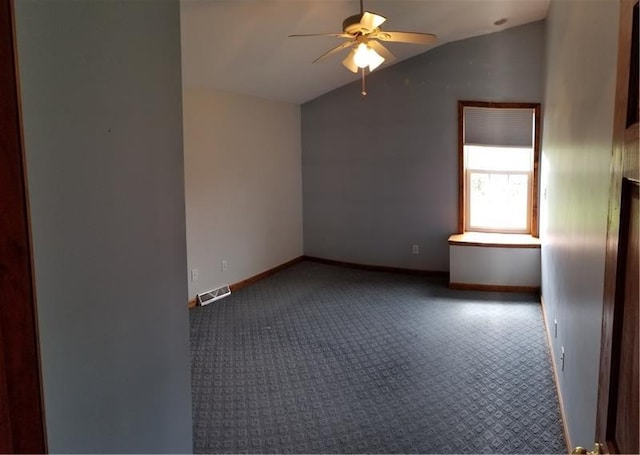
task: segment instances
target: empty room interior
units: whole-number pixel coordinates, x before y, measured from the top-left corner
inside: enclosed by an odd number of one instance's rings
[[[3,191],[3,218],[27,220],[3,241],[3,296],[0,331],[0,423],[0,452],[122,453],[570,453],[638,453],[638,5],[634,0],[336,0],[153,0],[2,0],[3,68],[3,146]]]

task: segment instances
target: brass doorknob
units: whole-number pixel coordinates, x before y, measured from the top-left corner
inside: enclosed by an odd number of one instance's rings
[[[575,447],[572,451],[571,454],[576,454],[576,455],[580,454],[597,455],[602,455],[602,445],[603,444],[595,442],[593,451],[589,451],[586,449],[580,446]]]

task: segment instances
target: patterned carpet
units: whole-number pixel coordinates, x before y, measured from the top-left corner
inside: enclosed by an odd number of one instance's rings
[[[195,453],[562,453],[566,451],[540,306],[535,296],[449,290],[441,279],[345,268],[304,261],[209,305],[191,310],[191,326],[194,444]]]

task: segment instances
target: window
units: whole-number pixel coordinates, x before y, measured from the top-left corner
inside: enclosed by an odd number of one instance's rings
[[[459,101],[459,162],[460,169],[459,232],[484,232],[538,234],[537,217],[537,175],[539,150],[539,104],[523,103],[495,103]]]

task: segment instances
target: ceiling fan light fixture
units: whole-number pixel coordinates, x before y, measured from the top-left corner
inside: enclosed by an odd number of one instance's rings
[[[353,60],[357,67],[362,68],[369,67],[371,72],[386,60],[381,56],[373,49],[369,47],[366,43],[360,43],[356,49],[353,58]]]
[[[369,57],[368,48],[365,43],[360,43],[357,47],[354,56],[354,62],[359,68],[363,68],[369,65]]]

